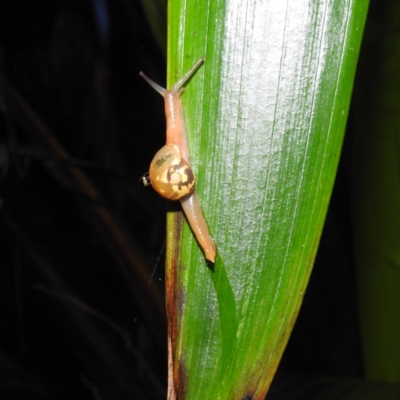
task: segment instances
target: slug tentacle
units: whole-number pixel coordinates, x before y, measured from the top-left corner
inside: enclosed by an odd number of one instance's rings
[[[202,56],[192,67],[185,75],[174,84],[171,90],[175,91],[179,91],[179,90],[191,77],[197,69],[205,60],[204,56],[203,58]]]
[[[159,93],[163,96],[165,95],[166,89],[162,87],[153,81],[149,78],[141,71],[140,70],[139,75],[142,77],[148,82],[150,86],[151,86]]]

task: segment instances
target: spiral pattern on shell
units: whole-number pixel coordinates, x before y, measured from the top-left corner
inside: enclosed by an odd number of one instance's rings
[[[188,161],[182,158],[178,146],[174,144],[167,144],[156,153],[150,165],[150,180],[153,187],[160,195],[170,200],[178,200],[188,195],[194,190],[195,184],[195,178],[191,167]]]

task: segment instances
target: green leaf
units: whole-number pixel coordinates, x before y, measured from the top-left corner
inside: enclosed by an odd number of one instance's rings
[[[218,249],[217,260],[212,269],[208,264],[181,213],[170,213],[168,217],[167,300],[173,368],[170,372],[170,398],[201,399],[261,399],[265,396],[295,322],[312,267],[333,185],[346,123],[356,65],[368,4],[367,0],[293,1],[200,1],[186,2],[177,0],[169,3],[168,42],[168,81],[169,87],[187,71],[201,55],[207,60],[187,85],[182,98],[192,163],[197,179],[197,189],[209,227]]]

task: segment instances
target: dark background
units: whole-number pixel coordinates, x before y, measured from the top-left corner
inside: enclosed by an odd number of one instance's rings
[[[0,125],[0,289],[1,296],[0,365],[0,399],[166,399],[167,366],[166,353],[166,318],[164,308],[164,252],[166,203],[152,190],[141,185],[140,180],[156,151],[164,144],[165,124],[161,97],[137,75],[142,70],[163,87],[165,83],[164,49],[157,44],[139,2],[135,0],[108,2],[86,1],[2,1],[0,7],[0,55],[2,82]],[[297,373],[356,378],[363,376],[358,327],[350,210],[349,163],[351,156],[352,115],[349,124],[337,180],[315,267],[300,315],[278,373],[278,380]],[[373,7],[367,27],[373,26],[367,37],[373,43],[379,40],[374,21],[380,13],[379,5]]]

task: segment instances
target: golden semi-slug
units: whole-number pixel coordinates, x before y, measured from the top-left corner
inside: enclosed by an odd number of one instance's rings
[[[214,263],[216,255],[216,246],[209,233],[208,227],[204,218],[198,197],[195,191],[195,177],[190,164],[185,125],[180,97],[184,90],[184,85],[204,61],[204,57],[201,57],[185,75],[175,83],[171,89],[166,90],[151,80],[141,72],[139,74],[159,93],[164,97],[167,128],[166,129],[166,145],[157,152],[150,165],[149,174],[142,177],[145,185],[151,184],[160,195],[170,200],[179,200],[192,230],[204,252],[206,259]]]

